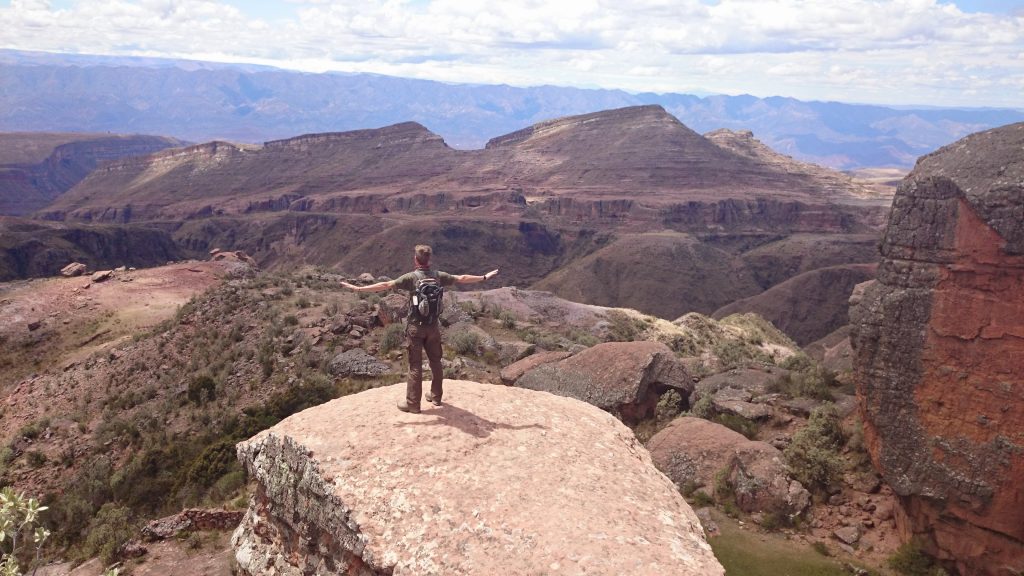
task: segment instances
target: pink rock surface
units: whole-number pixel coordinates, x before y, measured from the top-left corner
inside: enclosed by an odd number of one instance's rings
[[[704,539],[698,519],[668,478],[661,474],[628,428],[603,411],[579,401],[542,392],[462,381],[445,381],[445,405],[413,416],[394,409],[405,385],[374,389],[306,410],[239,445],[239,456],[257,483],[257,491],[233,540],[239,565],[250,574],[300,574],[311,569],[318,574],[608,574],[716,575],[724,573]]]

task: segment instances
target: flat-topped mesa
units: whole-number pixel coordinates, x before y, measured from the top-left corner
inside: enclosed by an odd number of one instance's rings
[[[699,135],[688,128],[659,105],[643,105],[602,111],[580,115],[568,116],[541,122],[511,133],[493,138],[486,143],[485,149],[494,149],[515,146],[534,140],[538,140],[554,135],[580,137],[605,132],[609,133],[622,128],[650,127],[661,126],[687,132],[699,138]]]
[[[248,510],[233,539],[238,565],[244,574],[397,575],[581,574],[610,575],[663,574],[713,576],[724,573],[707,544],[698,520],[670,480],[654,467],[651,457],[628,429],[609,414],[577,400],[519,388],[445,380],[444,406],[425,405],[422,414],[405,414],[395,409],[395,400],[404,394],[404,384],[374,389],[308,409],[238,445],[238,454],[257,486]]]
[[[419,123],[409,121],[374,129],[366,129],[350,131],[308,134],[290,138],[265,142],[264,146],[269,149],[302,149],[319,146],[366,144],[376,148],[405,145],[430,144],[438,144],[448,149],[442,137],[434,133]]]
[[[1004,576],[1024,571],[1024,431],[1024,370],[1019,362],[1024,353],[1024,130],[1022,123],[975,134],[920,159],[914,171],[899,185],[881,247],[882,256],[877,281],[855,296],[851,316],[854,363],[866,442],[873,462],[900,498],[898,525],[906,538],[916,537],[925,543],[927,550],[966,574]]]
[[[450,170],[455,152],[438,136],[415,122],[406,122],[384,128],[308,135],[256,145],[245,145],[216,141],[112,163],[96,171],[46,210],[45,216],[55,219],[109,220],[113,209],[123,215],[126,211],[136,219],[201,216],[223,212],[244,212],[253,202],[276,206],[284,202],[284,207],[297,198],[312,197],[350,190],[366,190],[391,186],[396,187],[433,178]]]

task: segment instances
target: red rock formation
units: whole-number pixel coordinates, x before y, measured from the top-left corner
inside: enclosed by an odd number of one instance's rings
[[[1024,379],[1024,230],[1024,123],[973,135],[922,159],[897,192],[883,246],[878,282],[869,286],[851,311],[856,370],[867,445],[876,466],[901,499],[897,520],[905,538],[918,537],[926,543],[927,550],[965,574],[1010,575],[1024,570]]]
[[[515,386],[545,391],[582,400],[612,413],[625,422],[632,424],[652,416],[660,396],[670,388],[677,391],[686,399],[694,387],[691,378],[684,366],[667,346],[661,343],[648,341],[631,342],[608,342],[596,345],[564,360],[542,364],[526,372],[516,380]]]

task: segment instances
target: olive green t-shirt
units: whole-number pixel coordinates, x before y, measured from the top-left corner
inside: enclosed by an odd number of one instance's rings
[[[418,278],[417,274],[414,270],[401,276],[394,281],[394,288],[405,290],[411,292],[415,289]],[[442,287],[452,286],[456,280],[454,276],[445,272],[438,271],[436,274],[439,282]]]

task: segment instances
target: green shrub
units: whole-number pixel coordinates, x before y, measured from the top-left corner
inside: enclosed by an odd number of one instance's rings
[[[771,390],[782,393],[791,398],[803,397],[827,401],[835,399],[833,391],[836,385],[836,378],[833,372],[817,364],[811,364],[798,371],[791,372],[776,379],[771,385]]]
[[[803,353],[798,353],[788,357],[779,364],[781,368],[792,371],[803,371],[811,368],[814,364],[813,360],[807,355]]]
[[[831,556],[831,553],[825,543],[821,541],[816,541],[811,544],[812,549],[823,556]]]
[[[197,405],[214,400],[216,396],[216,392],[217,384],[209,374],[201,374],[191,380],[188,386],[187,397],[190,401]]]
[[[399,349],[404,343],[405,339],[405,325],[396,322],[388,325],[384,330],[379,343],[379,349],[382,355],[395,349]]]
[[[794,435],[791,443],[783,452],[791,475],[810,490],[823,491],[838,481],[844,468],[844,464],[838,452],[844,441],[842,429],[838,413],[833,405],[827,404],[813,410],[806,426]]]
[[[50,535],[50,530],[40,525],[39,514],[47,509],[36,498],[26,498],[24,493],[18,493],[11,487],[7,486],[0,490],[0,541],[4,545],[0,553],[0,570],[6,576],[21,576],[20,564],[26,557],[31,558],[33,562],[38,562],[40,552]]]
[[[46,464],[47,458],[45,454],[39,451],[30,451],[26,453],[27,463],[33,468],[38,468]]]
[[[934,558],[925,553],[918,541],[913,540],[902,545],[888,560],[888,566],[900,574],[907,576],[938,576],[946,574],[944,570],[936,565]]]
[[[240,466],[237,459],[234,439],[225,439],[209,445],[188,464],[188,468],[184,476],[184,484],[199,487],[212,487],[216,481],[231,472],[237,471]]]
[[[476,332],[468,330],[462,330],[452,334],[450,338],[450,344],[455,352],[460,355],[467,355],[471,354],[476,355],[482,343],[480,336]]]
[[[723,413],[712,416],[711,420],[741,434],[749,439],[755,439],[759,428],[756,422],[735,414]]]
[[[300,296],[296,301],[296,306],[301,309],[305,309],[310,307],[311,303],[309,299],[305,296]]]
[[[713,403],[710,395],[706,395],[701,397],[694,403],[689,412],[691,416],[704,419],[710,419],[714,414]]]
[[[109,565],[116,560],[119,549],[133,537],[134,531],[131,521],[132,517],[131,511],[127,508],[113,503],[107,503],[101,507],[89,525],[88,534],[83,544],[81,551],[85,559],[97,555],[104,565]]]
[[[283,321],[285,325],[292,326],[298,325],[299,321],[297,317],[292,314],[284,316]]]
[[[606,315],[606,319],[608,323],[607,332],[607,340],[614,342],[628,342],[633,341],[638,337],[639,333],[638,323],[629,315],[619,310],[610,310]]]
[[[498,318],[505,329],[511,330],[515,328],[517,322],[515,316],[512,312],[508,311],[502,311]]]

